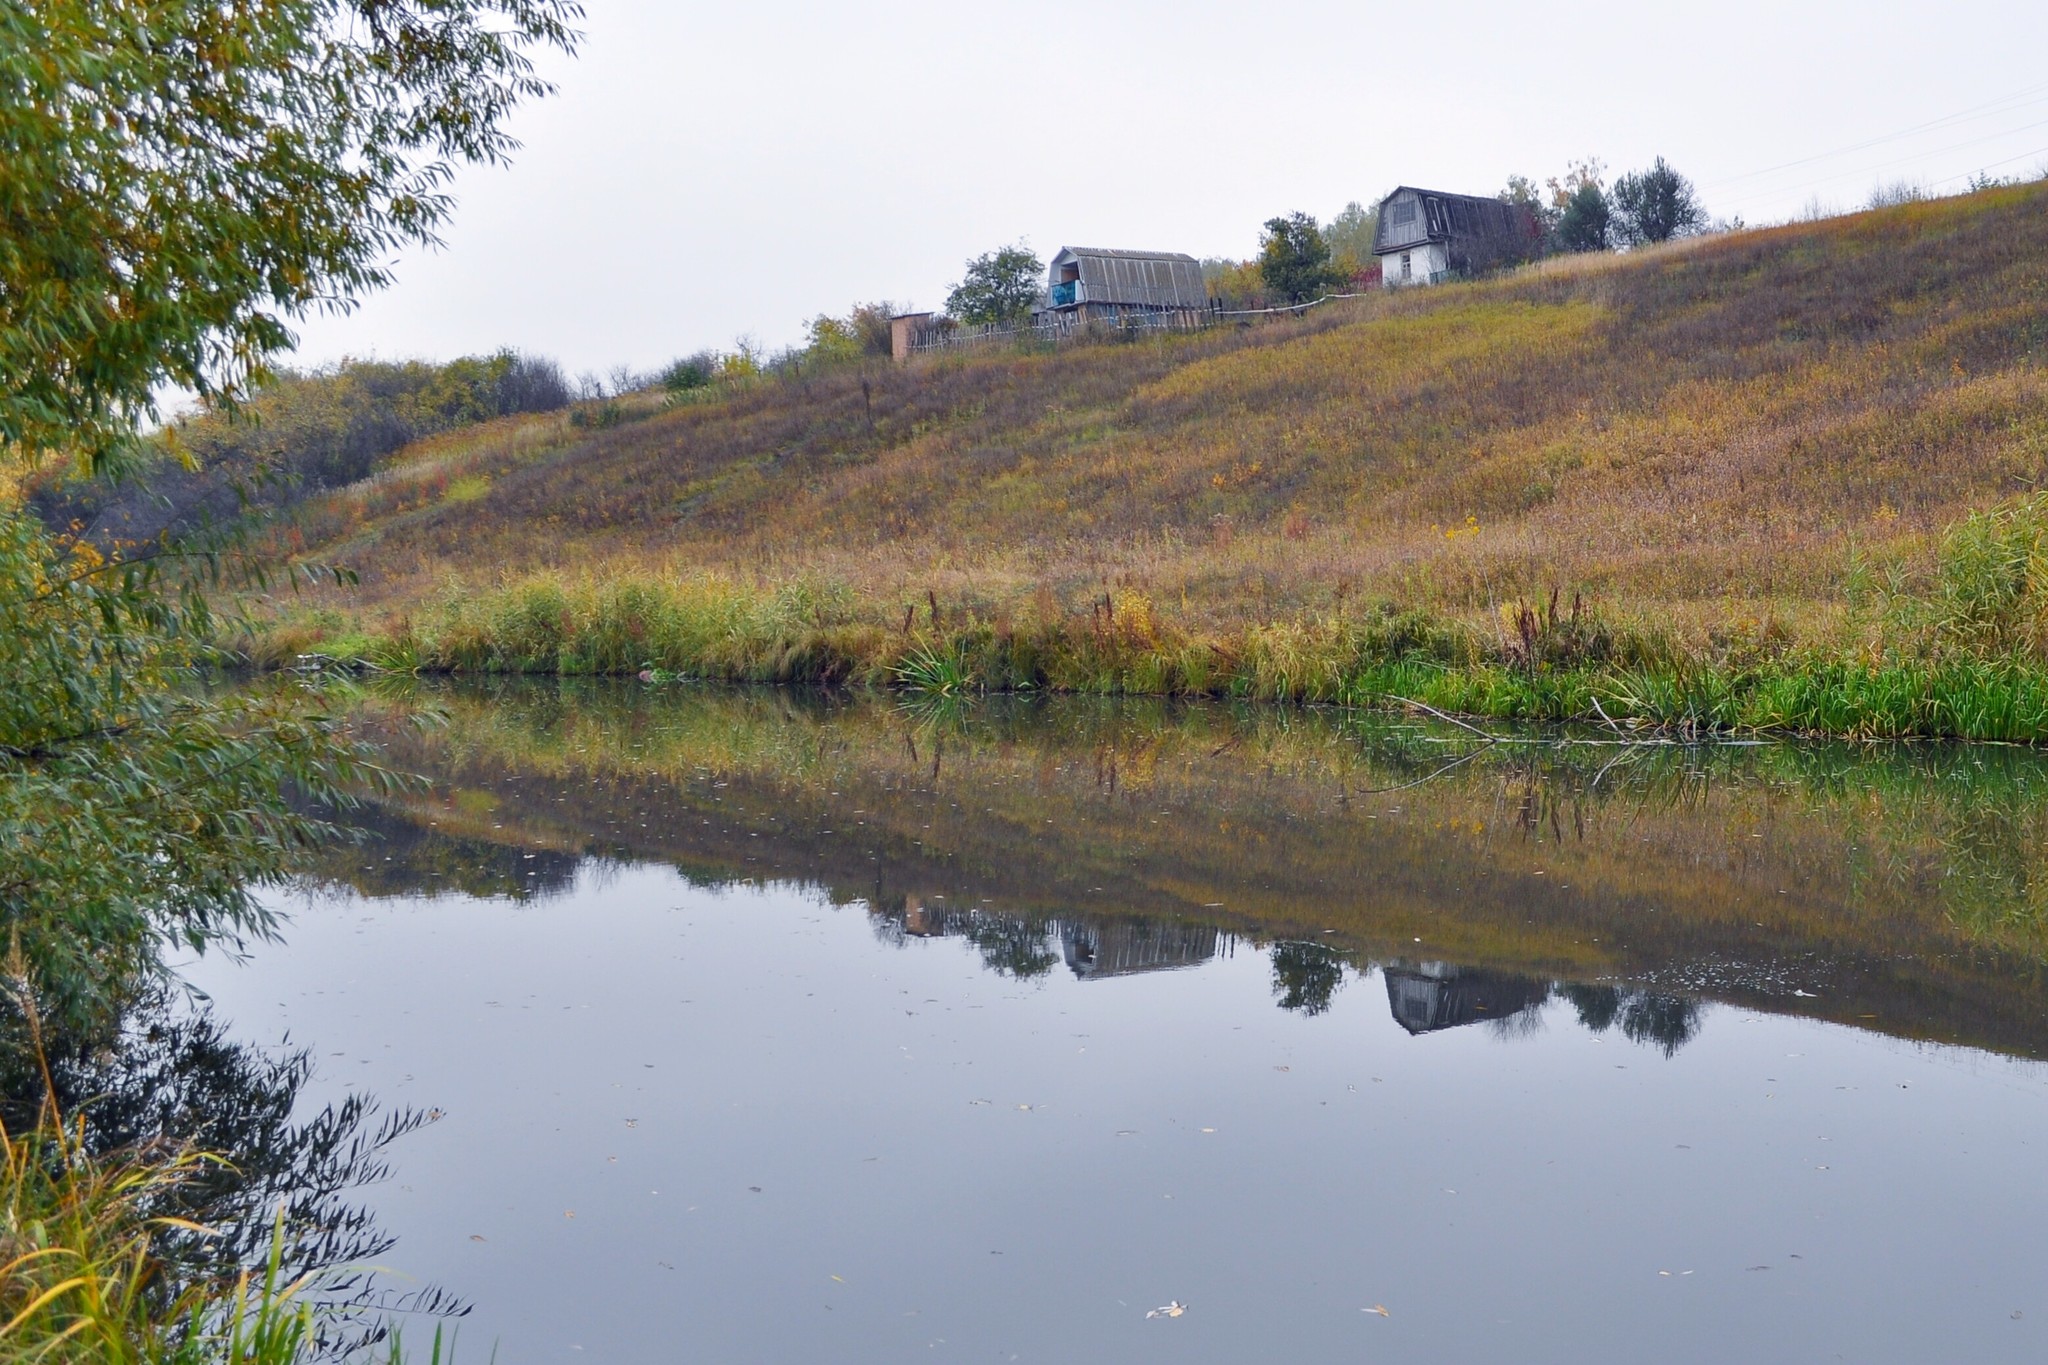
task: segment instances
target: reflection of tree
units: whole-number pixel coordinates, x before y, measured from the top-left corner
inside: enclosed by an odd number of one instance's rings
[[[1614,1024],[1621,1011],[1623,1002],[1622,992],[1613,986],[1589,984],[1566,984],[1559,987],[1559,993],[1573,1005],[1581,1025],[1596,1034],[1602,1033]]]
[[[1618,1023],[1624,1036],[1635,1042],[1657,1047],[1668,1059],[1698,1034],[1703,1014],[1702,1002],[1692,998],[1607,985],[1574,984],[1561,986],[1558,991],[1574,1005],[1580,1023],[1597,1035]]]
[[[887,899],[878,894],[869,907],[871,929],[881,941],[900,947],[915,938],[955,937],[964,939],[978,949],[984,965],[998,974],[1027,980],[1045,975],[1061,958],[1050,946],[1052,925],[1045,919],[970,907],[954,907],[939,897],[898,896]]]
[[[1275,944],[1270,953],[1273,976],[1273,989],[1281,1008],[1313,1017],[1330,1009],[1331,997],[1342,982],[1343,964],[1340,955],[1323,945],[1311,942],[1290,941]]]
[[[366,803],[347,813],[345,823],[365,836],[362,841],[330,845],[312,850],[302,862],[301,875],[311,883],[347,887],[361,896],[373,898],[458,892],[482,898],[537,899],[564,892],[573,885],[579,865],[586,861],[577,854],[443,833],[404,813]]]
[[[1022,979],[1030,979],[1046,975],[1061,959],[1050,947],[1047,927],[1019,918],[977,912],[969,918],[963,932],[965,937],[980,950],[984,964],[996,973]]]
[[[1697,1034],[1702,1012],[1699,1001],[1690,998],[1646,992],[1637,994],[1624,1005],[1620,1022],[1623,1033],[1633,1041],[1657,1046],[1668,1059]]]
[[[159,1242],[175,1294],[179,1283],[228,1275],[262,1264],[270,1249],[276,1210],[285,1208],[283,1267],[286,1282],[306,1272],[366,1266],[389,1250],[394,1240],[350,1194],[389,1175],[387,1148],[430,1118],[410,1108],[381,1115],[375,1102],[359,1094],[295,1120],[300,1095],[313,1070],[310,1051],[275,1053],[231,1041],[211,1015],[177,1009],[160,994],[132,1005],[118,1031],[90,1042],[57,1042],[49,1063],[61,1108],[73,1120],[83,1115],[86,1150],[96,1155],[166,1141],[217,1154],[230,1164],[205,1167],[194,1180],[170,1189],[149,1214],[184,1218],[219,1231],[218,1237],[168,1232]],[[438,1290],[390,1295],[364,1270],[324,1282],[321,1299],[339,1313],[323,1326],[326,1347],[338,1355],[382,1334],[368,1315],[374,1309],[450,1313],[461,1307]],[[10,1026],[0,1061],[0,1117],[16,1132],[32,1122],[42,1103],[45,1088],[34,1056]]]

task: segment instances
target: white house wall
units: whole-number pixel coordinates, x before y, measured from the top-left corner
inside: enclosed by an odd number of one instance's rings
[[[1448,246],[1443,243],[1426,243],[1401,251],[1392,251],[1378,255],[1382,268],[1382,282],[1385,287],[1390,288],[1430,283],[1432,276],[1449,270]],[[1410,257],[1410,269],[1404,274],[1402,267],[1403,255]]]

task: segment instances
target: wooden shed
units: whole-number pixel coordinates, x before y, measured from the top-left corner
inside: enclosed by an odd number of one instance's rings
[[[1047,312],[1083,321],[1116,320],[1132,315],[1199,314],[1208,308],[1208,295],[1198,259],[1183,253],[1076,247],[1062,247],[1050,262]]]
[[[1454,194],[1403,186],[1390,193],[1380,204],[1373,253],[1382,266],[1382,283],[1387,287],[1437,283],[1453,275],[1470,273],[1532,257],[1540,241],[1540,228],[1529,208],[1494,198]]]

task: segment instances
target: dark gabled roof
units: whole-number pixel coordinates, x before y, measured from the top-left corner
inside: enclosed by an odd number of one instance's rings
[[[1478,196],[1447,192],[1406,185],[1396,187],[1378,202],[1382,207],[1389,201],[1401,193],[1406,192],[1443,200],[1498,205],[1503,201],[1491,196]]]
[[[1458,194],[1403,185],[1395,188],[1379,202],[1374,247],[1376,255],[1427,242],[1492,241],[1530,236],[1533,223],[1526,209],[1493,197]],[[1392,224],[1387,209],[1393,200],[1405,194],[1415,195],[1422,205],[1421,223],[1413,227]]]

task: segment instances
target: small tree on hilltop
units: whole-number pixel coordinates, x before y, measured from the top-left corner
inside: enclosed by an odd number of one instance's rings
[[[969,324],[997,324],[1023,320],[1040,297],[1045,268],[1035,253],[1021,243],[987,253],[968,262],[963,280],[953,287],[946,300],[946,312]]]
[[[1615,184],[1612,195],[1613,229],[1621,242],[1630,246],[1661,242],[1703,231],[1709,220],[1692,183],[1670,166],[1660,155],[1648,170],[1622,176]]]
[[[1331,251],[1313,216],[1300,212],[1266,221],[1258,265],[1266,286],[1295,305],[1318,296],[1341,281],[1342,275],[1331,265]]]
[[[1604,166],[1600,159],[1589,157],[1583,160],[1571,162],[1563,176],[1550,178],[1546,183],[1550,199],[1549,219],[1552,242],[1557,249],[1570,252],[1604,251],[1612,245],[1612,208],[1602,180]]]
[[[1582,185],[1569,193],[1557,215],[1552,234],[1558,248],[1568,252],[1604,251],[1612,244],[1612,211],[1605,192],[1596,181]]]

